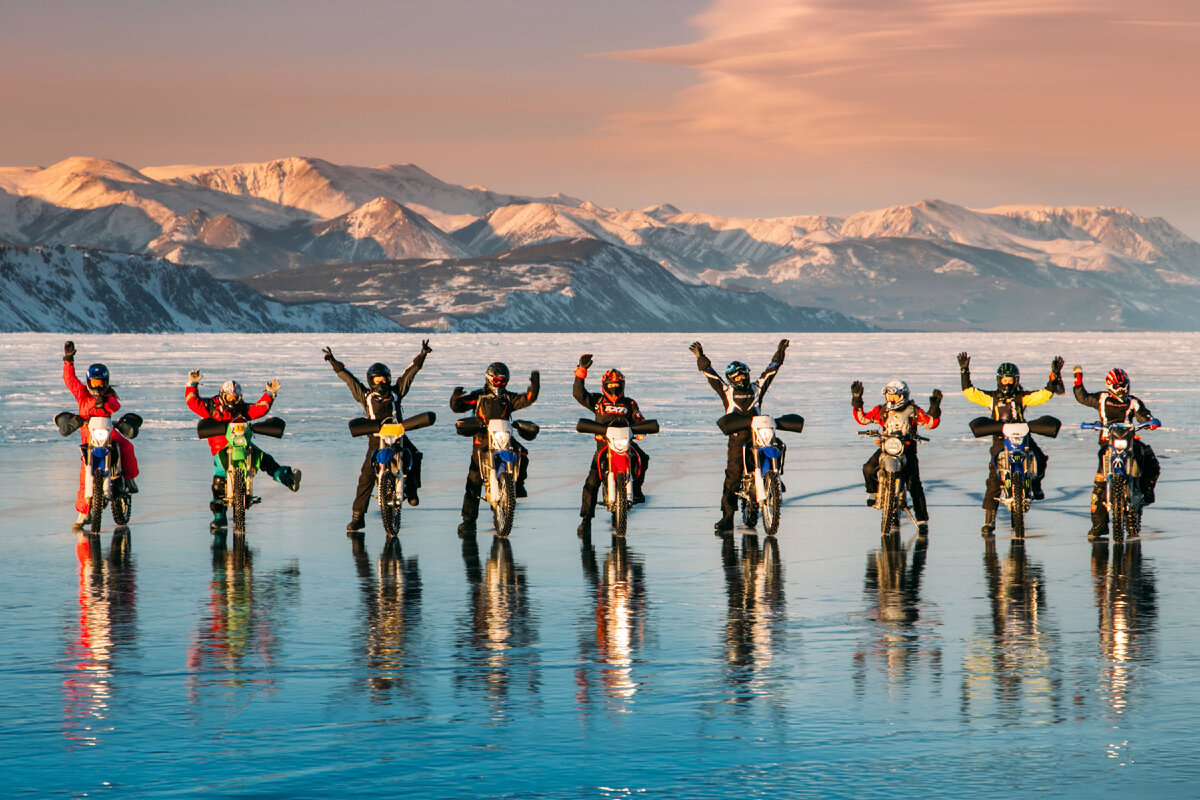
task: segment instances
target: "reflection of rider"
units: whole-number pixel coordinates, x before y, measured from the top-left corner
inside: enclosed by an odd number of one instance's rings
[[[904,462],[900,475],[907,485],[911,498],[920,536],[928,533],[928,516],[923,488],[920,478],[916,439],[912,436],[919,425],[932,430],[940,423],[940,405],[943,395],[940,390],[934,390],[929,402],[929,412],[924,411],[910,399],[909,387],[905,381],[896,379],[889,382],[882,390],[885,402],[864,413],[863,386],[859,381],[852,382],[852,411],[855,421],[861,425],[879,425],[885,433],[899,433],[904,441]],[[874,506],[878,482],[879,459],[882,451],[878,448],[863,466],[868,506]]]
[[[1144,422],[1151,419],[1153,415],[1140,399],[1130,393],[1130,380],[1124,369],[1114,368],[1106,375],[1105,392],[1093,393],[1087,392],[1083,385],[1082,368],[1076,364],[1074,371],[1074,396],[1079,403],[1097,409],[1102,424]],[[1106,534],[1109,518],[1104,461],[1107,444],[1105,431],[1100,431],[1098,462],[1091,500],[1091,512],[1092,526],[1088,533],[1089,540]],[[1136,437],[1133,442],[1133,455],[1141,471],[1141,487],[1145,506],[1155,502],[1154,489],[1160,473],[1160,465],[1151,447]]]
[[[87,420],[93,417],[110,417],[121,408],[116,392],[110,385],[110,372],[104,364],[94,364],[89,367],[87,385],[83,384],[77,377],[74,364],[76,349],[72,340],[64,343],[63,370],[63,381],[77,402],[80,416]],[[132,494],[138,491],[134,478],[139,474],[133,444],[115,428],[111,434],[111,438],[118,451],[120,464],[127,491]],[[75,507],[79,515],[73,526],[74,530],[81,530],[90,510],[90,497],[85,497],[86,463],[81,459],[79,487]],[[80,430],[82,444],[86,445],[89,440],[89,429],[85,424]]]
[[[422,589],[417,557],[404,558],[398,537],[391,537],[385,543],[378,562],[378,574],[372,569],[362,534],[351,536],[352,550],[366,612],[364,645],[368,687],[374,699],[381,699],[385,691],[404,687],[404,680],[411,657],[411,641],[419,621]]]
[[[704,353],[700,342],[694,342],[689,348],[696,357],[698,370],[706,377],[710,385],[723,401],[726,414],[734,413],[750,417],[761,414],[761,402],[784,360],[789,341],[782,338],[770,362],[757,381],[751,382],[749,366],[736,360],[727,366],[724,380],[712,367],[711,361]],[[727,436],[727,461],[721,501],[722,518],[713,526],[718,533],[733,530],[733,516],[736,510],[737,494],[741,484],[744,461],[744,448],[751,440],[751,431],[747,429]]]
[[[390,368],[378,362],[371,365],[365,374],[369,385],[365,385],[345,369],[344,363],[336,359],[328,347],[323,349],[324,359],[329,362],[335,373],[348,387],[355,400],[362,404],[367,417],[372,420],[403,419],[402,401],[431,349],[427,339],[422,342],[421,350],[396,382],[392,385]],[[376,480],[376,467],[373,456],[380,446],[379,436],[373,434],[368,437],[367,451],[361,469],[355,498],[352,505],[352,517],[347,527],[348,531],[362,530],[365,526],[364,517]],[[408,466],[405,472],[405,494],[409,504],[415,506],[419,504],[418,491],[421,482],[420,471],[422,455],[405,435],[399,440]]]
[[[492,362],[485,371],[485,386],[466,394],[461,386],[454,388],[450,400],[450,408],[457,413],[470,411],[486,425],[474,438],[474,445],[466,483],[462,512],[462,522],[459,527],[460,536],[475,533],[482,483],[479,462],[480,454],[486,452],[487,444],[486,422],[494,419],[510,420],[513,412],[533,404],[538,397],[540,380],[538,371],[531,372],[529,387],[525,393],[517,394],[506,390],[510,375],[508,367],[502,362]],[[514,494],[519,498],[527,496],[525,486],[528,464],[528,450],[513,438],[512,445],[519,454],[519,465]]]
[[[199,396],[198,387],[204,376],[197,370],[191,370],[185,392],[185,400],[189,408],[200,417],[227,422],[245,422],[263,417],[268,413],[280,386],[278,379],[268,382],[264,393],[256,403],[249,405],[244,401],[240,384],[232,380],[224,381],[217,395],[206,399]],[[213,529],[226,526],[226,479],[229,462],[226,435],[207,437],[211,452],[214,457],[214,472],[210,510],[214,512]],[[256,468],[269,474],[272,478],[293,491],[298,491],[301,477],[300,470],[281,465],[269,454],[252,444],[250,460]]]
[[[969,366],[970,356],[962,351],[958,356],[963,394],[972,402],[990,409],[992,419],[1005,422],[1025,422],[1024,408],[1047,402],[1056,393],[1063,393],[1061,374],[1064,359],[1057,357],[1053,360],[1048,381],[1045,388],[1034,391],[1026,391],[1021,387],[1019,370],[1015,364],[1006,362],[999,365],[996,373],[997,389],[993,391],[977,389],[971,382]],[[1001,485],[996,470],[996,456],[1004,448],[1004,436],[995,434],[990,452],[989,471],[982,506],[985,512],[985,519],[981,532],[987,537],[995,530],[995,517]],[[1042,483],[1048,458],[1030,435],[1026,440],[1035,460],[1036,472],[1032,484],[1033,499],[1043,499]]]
[[[1129,690],[1135,685],[1133,674],[1138,665],[1149,660],[1157,613],[1156,582],[1151,562],[1142,558],[1140,540],[1113,544],[1110,564],[1107,543],[1093,544],[1092,570],[1099,620],[1098,630],[1100,639],[1102,690],[1110,707],[1119,714],[1129,709]]]
[[[593,359],[590,354],[583,354],[574,373],[573,396],[583,406],[594,412],[596,422],[610,426],[627,426],[644,420],[636,401],[625,395],[625,380],[623,374],[614,368],[606,371],[602,377],[600,394],[586,391],[585,380]],[[605,436],[596,435],[596,448],[582,492],[581,521],[578,531],[581,535],[589,531],[594,514],[601,477],[602,458],[607,448]],[[633,456],[633,503],[645,503],[642,487],[649,458],[636,443],[630,443]]]

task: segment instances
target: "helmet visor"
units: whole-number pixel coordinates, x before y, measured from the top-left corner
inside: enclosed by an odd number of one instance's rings
[[[100,378],[93,377],[88,379],[88,387],[91,388],[99,389],[104,387],[104,381]]]
[[[492,386],[497,387],[506,386],[509,380],[507,376],[497,374],[489,377],[489,381]]]

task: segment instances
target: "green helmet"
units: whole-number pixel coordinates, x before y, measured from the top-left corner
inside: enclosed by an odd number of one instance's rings
[[[1010,362],[1004,362],[997,367],[996,373],[997,387],[1000,393],[1004,395],[1009,395],[1013,394],[1017,391],[1020,381],[1020,377],[1019,368],[1014,364]],[[1011,382],[1005,383],[1004,378],[1011,378]]]

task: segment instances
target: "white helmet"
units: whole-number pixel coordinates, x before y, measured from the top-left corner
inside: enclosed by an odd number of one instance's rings
[[[910,394],[909,387],[905,381],[898,379],[892,379],[882,388],[881,393],[885,398],[889,395],[893,395],[901,397],[901,401],[894,403],[889,401],[887,404],[888,409],[901,408],[909,402]]]

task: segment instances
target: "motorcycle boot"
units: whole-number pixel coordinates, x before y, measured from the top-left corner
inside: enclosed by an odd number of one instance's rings
[[[732,516],[723,516],[714,526],[715,535],[721,536],[732,531],[734,526],[733,525]]]
[[[994,535],[995,525],[996,509],[989,508],[985,510],[985,518],[983,526],[981,528],[981,535],[985,537],[991,537]]]
[[[866,505],[869,507],[874,508],[876,504],[876,493],[867,493],[866,500]]]
[[[210,530],[215,531],[224,530],[227,526],[227,519],[225,505],[222,503],[212,502],[210,506],[214,516],[210,526]]]
[[[469,520],[465,519],[458,525],[457,532],[459,538],[464,538],[476,535],[476,524],[474,520]]]
[[[87,522],[89,517],[88,514],[82,512],[78,514],[76,521],[72,525],[72,530],[77,531],[82,531],[86,522]]]
[[[577,528],[577,537],[583,538],[591,533],[592,518],[588,517],[583,517]]]
[[[365,515],[361,512],[353,511],[351,519],[346,528],[347,532],[353,532],[363,530],[365,527]]]
[[[1042,478],[1035,476],[1032,481],[1032,496],[1034,500],[1044,500],[1045,496],[1042,487]]]
[[[286,466],[281,466],[272,473],[272,478],[292,491],[297,492],[299,488],[301,479],[301,470]]]
[[[1107,537],[1109,524],[1109,517],[1108,510],[1099,492],[1104,491],[1098,486],[1092,498],[1091,515],[1091,527],[1087,534],[1088,540],[1093,542]]]
[[[917,533],[919,537],[924,537],[928,536],[928,522],[924,520],[919,520],[917,523]]]

